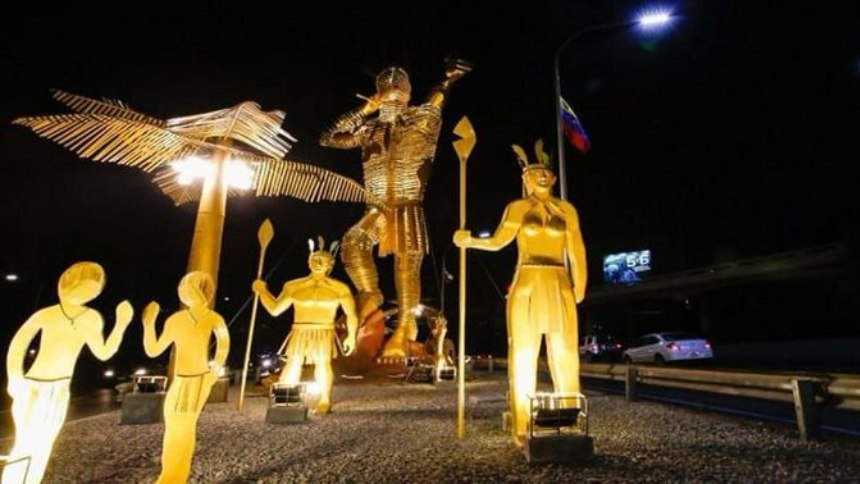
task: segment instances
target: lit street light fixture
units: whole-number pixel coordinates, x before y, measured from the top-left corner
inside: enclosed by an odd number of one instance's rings
[[[560,73],[559,65],[561,53],[574,41],[586,35],[599,31],[621,29],[633,26],[640,26],[644,29],[650,30],[665,25],[671,21],[673,17],[668,11],[650,11],[640,15],[634,20],[601,24],[584,28],[566,39],[556,50],[554,57],[554,65],[557,139],[558,163],[558,174],[560,181],[560,198],[568,200],[567,188],[566,167],[563,130]]]

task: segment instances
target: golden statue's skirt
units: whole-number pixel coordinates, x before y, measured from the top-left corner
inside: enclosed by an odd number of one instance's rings
[[[174,413],[199,413],[207,401],[212,384],[211,378],[206,378],[211,372],[206,372],[198,375],[176,375],[172,383],[165,401],[165,408],[172,408]]]
[[[423,209],[420,204],[405,204],[386,207],[382,210],[384,215],[379,219],[382,223],[379,250],[379,256],[385,256],[391,254],[405,254],[412,253],[427,254],[429,249],[426,224]]]
[[[509,324],[526,324],[530,331],[541,334],[576,331],[576,308],[572,285],[569,273],[564,266],[551,265],[521,264],[517,269],[508,298]]]
[[[35,425],[46,428],[54,426],[60,427],[64,423],[70,399],[70,377],[53,380],[43,380],[25,377],[23,388],[13,401],[13,413],[16,419],[23,418],[19,425],[27,425],[31,427]]]
[[[336,335],[334,324],[308,323],[295,322],[289,335],[285,353],[288,359],[297,358],[301,359],[303,364],[312,364],[316,361],[324,360],[337,357],[337,348],[335,342]]]

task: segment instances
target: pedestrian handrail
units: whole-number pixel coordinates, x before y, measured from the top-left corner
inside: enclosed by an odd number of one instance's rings
[[[728,395],[794,403],[802,440],[812,439],[817,432],[817,407],[824,406],[860,412],[860,375],[827,373],[811,373],[753,372],[746,370],[718,370],[666,367],[626,364],[582,363],[580,373],[582,377],[620,381],[625,381],[626,398],[631,401],[636,399],[637,384],[643,384]]]

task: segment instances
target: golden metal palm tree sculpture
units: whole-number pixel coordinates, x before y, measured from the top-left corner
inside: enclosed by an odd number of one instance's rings
[[[70,107],[76,113],[18,118],[13,123],[28,127],[40,136],[51,140],[88,159],[135,167],[154,175],[154,181],[177,205],[196,200],[200,200],[188,265],[188,272],[197,270],[209,273],[216,283],[227,196],[241,194],[253,188],[257,196],[290,196],[309,202],[326,201],[365,202],[365,190],[360,184],[351,179],[318,167],[282,159],[296,139],[280,127],[286,114],[282,111],[262,111],[258,104],[248,101],[227,109],[165,120],[154,118],[131,109],[121,101],[107,99],[98,100],[57,90],[53,93],[54,98]]]

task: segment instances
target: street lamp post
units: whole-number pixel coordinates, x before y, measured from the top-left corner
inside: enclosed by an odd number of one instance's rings
[[[554,56],[554,73],[556,116],[558,164],[558,173],[560,181],[560,197],[564,200],[568,199],[565,155],[562,117],[561,112],[561,94],[560,71],[559,67],[561,54],[568,46],[576,40],[586,35],[600,31],[621,29],[637,25],[645,27],[653,27],[665,24],[672,18],[668,12],[653,12],[642,15],[634,20],[601,24],[587,27],[575,33],[564,41],[556,50]]]

